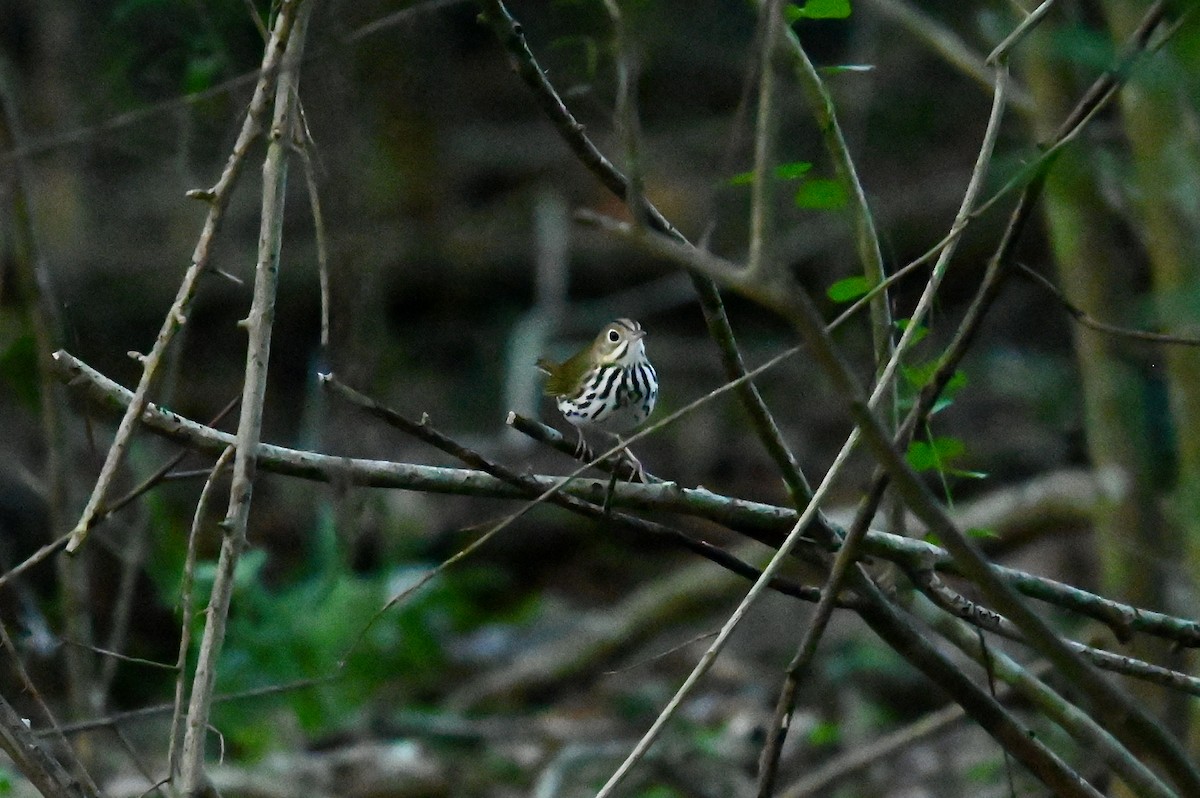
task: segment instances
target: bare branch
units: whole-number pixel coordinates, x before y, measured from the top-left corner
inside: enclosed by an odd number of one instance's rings
[[[947,63],[990,92],[994,88],[993,72],[986,63],[984,57],[975,52],[958,34],[906,0],[869,0],[870,4],[881,14],[911,32],[916,39],[924,44]],[[1014,84],[1010,90],[1010,106],[1025,119],[1031,119],[1035,112],[1034,102],[1027,89]]]
[[[1139,330],[1111,324],[1096,319],[1070,302],[1060,289],[1048,279],[1025,264],[1017,262],[1013,265],[1025,276],[1049,292],[1060,304],[1073,320],[1085,327],[1117,337],[1152,343],[1195,347],[1200,345],[1200,338]]]
[[[628,179],[604,156],[586,134],[583,125],[575,119],[537,62],[525,39],[522,28],[513,18],[501,0],[479,0],[483,16],[506,51],[515,70],[530,89],[534,98],[579,160],[610,192],[623,201],[630,202]],[[757,389],[747,378],[747,371],[716,285],[703,275],[692,273],[691,278],[702,308],[710,335],[716,344],[728,380],[738,382],[737,395],[765,449],[779,470],[795,504],[803,503],[812,492],[770,412]],[[685,244],[687,239],[643,196],[641,208],[631,210],[635,217],[643,217],[650,228]]]
[[[458,469],[326,455],[260,443],[257,454],[260,467],[274,473],[323,482],[349,482],[355,485],[492,498],[525,498],[521,491],[477,470]],[[647,485],[621,481],[613,490],[613,505],[703,517],[772,546],[777,545],[781,534],[795,523],[796,513],[791,509],[719,495],[702,488],[684,488],[672,483]],[[996,565],[997,573],[1024,594],[1098,620],[1116,629],[1121,640],[1133,631],[1164,637],[1189,647],[1200,647],[1200,622],[1133,607],[1046,578]],[[141,418],[150,431],[216,457],[235,441],[232,435],[202,425],[150,404]],[[929,567],[959,573],[948,551],[926,542],[870,530],[865,539],[866,553],[914,568]],[[101,409],[119,410],[128,405],[131,393],[63,351],[55,354],[57,375]],[[585,500],[602,501],[608,489],[608,480],[576,479],[563,490]],[[562,478],[540,475],[532,477],[543,488],[551,488]],[[826,550],[836,551],[837,545],[822,544]]]
[[[51,798],[95,798],[98,794],[82,784],[65,771],[62,766],[41,747],[35,734],[4,697],[0,695],[0,747],[9,757],[15,766],[44,797]]]
[[[989,646],[985,648],[981,635],[962,622],[939,612],[930,604],[918,601],[916,609],[918,615],[949,641],[1013,689],[1079,742],[1084,749],[1094,753],[1140,798],[1176,798],[1177,794],[1163,783],[1158,776],[1108,733],[1090,716],[1064,699],[1041,679],[1002,652]]]
[[[66,550],[73,553],[85,540],[121,463],[140,414],[147,402],[162,360],[175,335],[186,323],[200,278],[207,269],[215,237],[222,224],[230,198],[239,178],[251,144],[262,134],[264,121],[271,106],[272,94],[294,22],[298,2],[283,2],[271,38],[266,47],[259,78],[241,131],[219,179],[213,187],[195,194],[209,205],[209,210],[192,259],[150,352],[140,358],[143,370],[132,401],[119,426],[91,495],[74,529]]]
[[[301,60],[312,2],[284,0],[279,16],[295,15],[294,29],[287,39],[281,62],[285,67],[275,86],[274,111],[264,165],[259,246],[252,305],[245,324],[248,334],[245,375],[228,509],[222,527],[224,535],[211,594],[190,697],[180,768],[181,789],[185,795],[196,795],[205,782],[204,755],[218,659],[224,640],[227,617],[232,597],[237,562],[246,545],[246,536],[261,429],[280,263],[289,142],[287,138],[295,122]]]

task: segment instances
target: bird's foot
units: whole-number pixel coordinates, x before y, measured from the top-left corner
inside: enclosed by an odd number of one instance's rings
[[[573,455],[578,460],[584,462],[590,462],[593,458],[592,453],[584,437],[581,429],[576,426],[577,436],[577,441]]]
[[[645,483],[650,483],[644,468],[636,457],[627,446],[621,450],[620,455],[627,460],[627,464],[632,472],[629,481],[631,482],[635,481],[632,477],[636,477],[638,482]]]

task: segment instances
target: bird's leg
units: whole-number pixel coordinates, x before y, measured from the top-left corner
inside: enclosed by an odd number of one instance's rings
[[[643,466],[624,442],[620,436],[615,436],[624,447],[620,453],[626,458],[633,473],[631,476],[636,476],[638,481],[644,483],[648,483],[649,481]]]
[[[574,452],[574,457],[583,462],[589,462],[592,458],[592,454],[585,440],[581,427],[576,426],[577,436],[577,443]]]

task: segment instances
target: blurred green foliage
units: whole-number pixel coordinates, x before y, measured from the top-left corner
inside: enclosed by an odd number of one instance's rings
[[[282,693],[277,697],[220,703],[214,707],[213,722],[240,755],[258,757],[279,746],[281,718],[286,717],[308,736],[317,737],[363,722],[362,713],[382,691],[401,692],[413,703],[445,681],[450,663],[445,649],[449,641],[485,624],[524,624],[536,616],[536,595],[518,603],[497,601],[494,594],[508,582],[488,565],[465,565],[437,577],[403,601],[378,615],[390,598],[412,586],[436,563],[417,558],[388,564],[368,573],[356,573],[348,564],[329,514],[313,531],[304,564],[283,577],[269,575],[268,552],[254,548],[242,554],[235,573],[234,598],[218,673],[217,694],[228,694],[331,676],[330,681]],[[149,567],[166,606],[176,605],[186,546],[186,535],[158,535],[162,541]],[[197,564],[191,661],[200,644],[205,620],[203,611],[216,574],[215,557]],[[160,502],[159,521],[166,516]]]
[[[120,107],[137,107],[146,102],[205,90],[222,80],[256,66],[261,56],[261,36],[247,13],[248,4],[239,0],[213,0],[203,3],[181,3],[176,0],[123,0],[116,4],[105,20],[101,43],[103,84]]]
[[[37,378],[37,359],[34,336],[30,333],[20,333],[0,353],[0,383],[6,384],[13,394],[28,411],[36,412],[40,406],[40,393]]]
[[[849,0],[807,0],[802,5],[794,4],[788,4],[784,9],[785,19],[790,23],[794,23],[803,19],[845,19],[851,15],[851,5]]]

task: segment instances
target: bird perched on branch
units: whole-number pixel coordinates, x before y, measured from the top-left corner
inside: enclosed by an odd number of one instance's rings
[[[545,386],[545,394],[555,397],[558,409],[578,431],[580,452],[585,448],[583,433],[585,429],[598,429],[616,436],[640,426],[653,411],[658,395],[657,373],[647,357],[644,342],[645,332],[638,322],[620,317],[602,329],[589,346],[560,364],[541,358],[536,366],[549,376]],[[625,449],[643,482],[646,477],[639,462]]]

